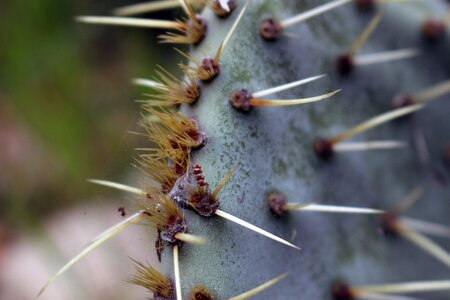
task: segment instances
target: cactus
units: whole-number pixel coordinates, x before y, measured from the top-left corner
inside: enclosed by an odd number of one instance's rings
[[[447,176],[442,158],[447,142],[449,105],[443,101],[431,101],[442,97],[450,91],[448,79],[450,65],[448,35],[445,31],[449,9],[445,1],[334,1],[321,5],[313,1],[214,1],[209,3],[197,17],[189,5],[199,6],[200,1],[180,2],[189,18],[181,22],[148,21],[148,27],[163,27],[180,31],[163,35],[163,41],[193,44],[188,54],[180,51],[189,61],[180,65],[186,77],[180,80],[163,70],[159,72],[159,81],[139,81],[157,91],[144,105],[146,113],[141,122],[153,146],[139,158],[141,168],[160,185],[160,189],[144,187],[139,189],[106,182],[98,183],[133,192],[143,197],[142,210],[103,235],[90,246],[89,252],[137,219],[152,219],[159,234],[156,250],[161,254],[162,271],[169,279],[158,273],[158,280],[165,282],[166,297],[155,289],[155,299],[187,298],[196,299],[227,299],[260,286],[261,299],[352,299],[381,294],[419,292],[427,299],[442,299],[449,296],[448,270],[450,257],[445,251],[446,240],[424,238],[418,231],[449,237],[448,187],[436,179]],[[151,289],[158,284],[144,277],[156,271],[137,262],[138,273],[131,281]],[[412,281],[410,289],[401,286],[352,288],[358,286]],[[169,107],[179,104],[179,114]],[[99,21],[81,17],[80,21],[95,22]],[[174,271],[173,252],[178,260]]]

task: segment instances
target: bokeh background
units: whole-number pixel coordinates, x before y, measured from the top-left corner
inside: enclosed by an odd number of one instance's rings
[[[102,230],[122,220],[118,208],[123,206],[128,210],[131,197],[118,192],[88,184],[86,178],[98,178],[133,183],[139,173],[132,165],[135,154],[133,148],[143,143],[139,136],[128,133],[138,131],[139,104],[132,100],[141,99],[145,89],[131,86],[130,81],[134,76],[152,78],[155,65],[160,64],[170,69],[177,66],[171,45],[157,45],[158,31],[141,29],[85,25],[74,22],[74,16],[86,14],[107,15],[116,7],[138,1],[36,0],[1,0],[0,5],[0,300],[34,299],[39,289],[52,274]],[[39,299],[126,299],[141,295],[146,296],[141,289],[128,284],[124,281],[133,268],[129,258],[154,261],[152,248],[153,238],[145,228],[135,226],[97,250],[51,286]],[[156,18],[174,18],[175,10],[151,15]]]

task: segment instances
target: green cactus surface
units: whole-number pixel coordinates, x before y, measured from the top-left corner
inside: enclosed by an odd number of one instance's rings
[[[298,246],[301,250],[274,241],[216,215],[204,217],[182,205],[188,233],[203,237],[208,241],[202,246],[183,243],[179,250],[181,293],[186,300],[195,286],[202,285],[212,291],[218,299],[228,299],[252,289],[286,272],[288,277],[254,297],[261,299],[333,299],[332,286],[337,280],[352,286],[449,279],[450,260],[438,259],[396,231],[391,234],[382,225],[392,214],[328,213],[304,210],[285,211],[278,217],[269,208],[267,198],[275,192],[289,203],[359,207],[395,212],[395,217],[407,217],[449,226],[450,191],[446,181],[450,171],[441,158],[449,139],[450,125],[449,93],[443,92],[410,114],[394,119],[337,144],[378,141],[402,141],[404,147],[369,151],[338,151],[334,147],[328,158],[320,157],[313,145],[319,139],[329,142],[333,137],[369,119],[394,110],[393,101],[395,97],[416,95],[440,83],[445,83],[450,76],[449,34],[444,29],[432,42],[424,27],[427,20],[447,20],[450,10],[447,1],[351,1],[307,20],[281,29],[275,40],[264,40],[260,34],[260,25],[269,17],[279,22],[323,4],[324,1],[302,0],[249,0],[240,22],[235,23],[246,2],[239,0],[229,17],[219,18],[208,5],[199,14],[207,24],[206,37],[196,45],[190,47],[189,56],[200,61],[207,57],[213,58],[233,25],[238,24],[219,58],[220,72],[212,81],[199,83],[201,94],[196,103],[179,105],[179,112],[195,121],[208,139],[203,147],[190,150],[185,170],[178,173],[178,180],[167,194],[179,204],[190,199],[195,181],[190,173],[193,165],[200,165],[210,190],[214,190],[232,169],[237,167],[218,195],[219,209],[261,228]],[[337,94],[321,101],[289,106],[251,106],[249,111],[241,111],[230,105],[230,97],[238,90],[245,89],[251,94],[284,84],[322,74],[327,75],[312,82],[260,98],[269,99],[293,99],[313,97],[340,90]],[[381,20],[362,47],[353,56],[353,70],[344,74],[337,69],[337,57],[349,52],[353,44],[378,12]],[[371,54],[413,48],[411,57],[369,64],[358,64],[358,57]],[[162,272],[174,280],[173,254],[170,246],[162,251]],[[402,212],[395,211],[409,193],[422,190],[419,200]],[[447,299],[450,295],[448,290],[421,292],[414,295],[422,299]],[[450,240],[437,237],[428,237],[445,250],[450,248]],[[362,12],[355,4],[372,3],[375,7]],[[149,174],[160,170],[146,170]]]

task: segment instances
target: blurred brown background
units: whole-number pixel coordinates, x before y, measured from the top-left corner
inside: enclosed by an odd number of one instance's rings
[[[117,209],[121,206],[129,207],[130,196],[88,184],[86,178],[97,178],[134,183],[139,174],[131,165],[135,154],[133,148],[142,143],[137,136],[127,133],[138,130],[136,123],[139,116],[138,105],[132,100],[139,99],[145,90],[130,85],[131,78],[138,76],[152,78],[155,65],[174,66],[172,46],[158,45],[156,37],[159,32],[150,30],[86,25],[73,22],[75,15],[108,15],[113,8],[136,1],[37,0],[2,0],[0,4],[0,300],[34,299],[39,289],[53,272],[76,253],[98,233],[122,219]],[[128,257],[152,260],[151,230],[137,226],[102,247],[48,289],[41,299],[120,299],[137,298],[131,295],[144,295],[141,290],[125,283],[131,264]],[[172,11],[151,15],[156,18],[172,18],[178,12]]]

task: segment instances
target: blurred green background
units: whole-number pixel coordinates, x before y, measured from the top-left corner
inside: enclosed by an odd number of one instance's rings
[[[47,221],[55,215],[80,206],[83,213],[89,212],[90,205],[101,205],[115,218],[118,204],[110,205],[124,196],[115,192],[88,185],[86,178],[96,178],[123,181],[134,173],[132,165],[134,153],[133,148],[142,143],[138,137],[127,132],[139,130],[136,124],[139,115],[138,104],[134,102],[146,90],[129,85],[132,77],[152,78],[155,65],[160,64],[170,68],[176,65],[171,45],[158,45],[156,36],[161,32],[142,29],[96,26],[74,23],[74,15],[108,15],[113,8],[136,1],[40,0],[2,0],[0,4],[0,269],[6,269],[4,263],[8,247],[14,247],[15,241],[32,237],[41,237],[45,242],[48,229]],[[151,15],[156,18],[171,18],[178,13],[171,11]],[[70,254],[71,256],[89,240],[82,240]],[[7,299],[2,293],[2,278],[0,270],[0,298]],[[21,299],[18,294],[9,297],[13,299]],[[37,283],[42,284],[46,278],[40,278]],[[114,219],[102,226],[110,226]]]
[[[0,200],[2,220],[21,222],[29,222],[54,208],[85,199],[89,194],[85,178],[98,177],[119,180],[130,168],[136,137],[126,132],[135,129],[138,116],[138,105],[132,100],[140,97],[141,90],[130,85],[130,79],[136,76],[152,77],[155,64],[167,65],[171,57],[162,56],[162,52],[171,53],[171,46],[156,46],[156,32],[148,30],[76,24],[73,17],[80,14],[108,14],[113,8],[131,1],[85,1],[27,0],[17,1],[3,0],[0,11],[0,34],[1,38],[0,55],[0,93],[1,151]],[[170,12],[158,17],[171,18]]]

